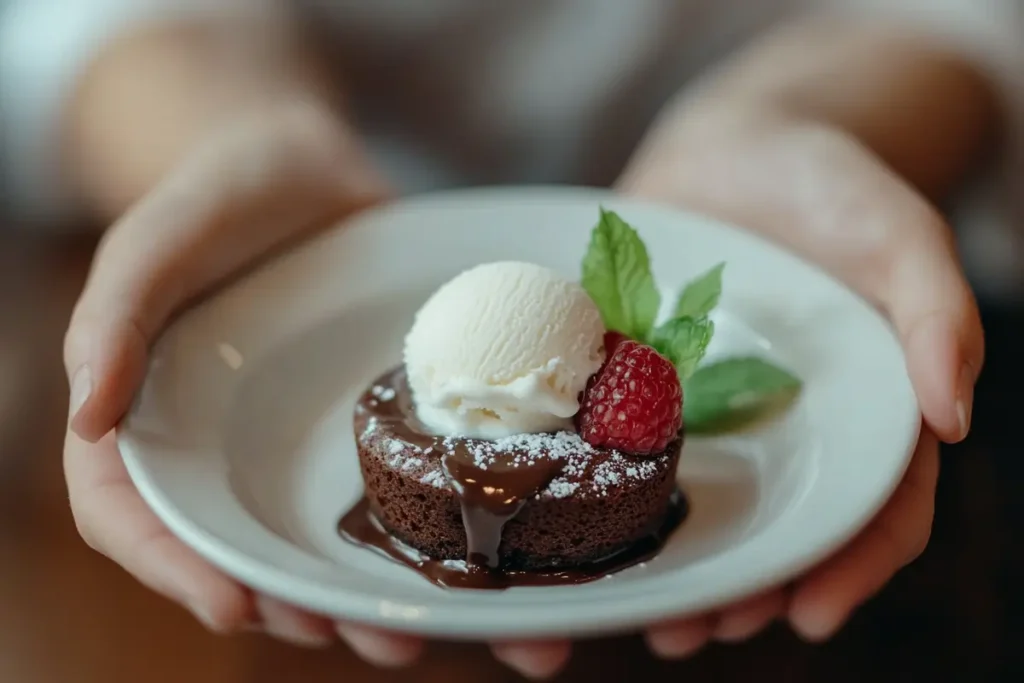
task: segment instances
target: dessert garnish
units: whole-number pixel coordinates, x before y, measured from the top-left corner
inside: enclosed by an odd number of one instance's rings
[[[715,330],[709,315],[718,303],[724,266],[720,264],[684,287],[668,320],[657,324],[660,299],[641,237],[616,214],[602,209],[577,283],[539,265],[514,262],[488,263],[469,269],[438,289],[420,309],[406,339],[403,363],[380,376],[358,400],[353,421],[366,495],[338,524],[343,537],[411,566],[439,585],[478,588],[574,583],[596,579],[655,555],[686,513],[686,504],[675,478],[684,432],[736,429],[793,399],[800,382],[785,371],[757,358],[736,358],[700,365]]]
[[[784,411],[798,395],[802,383],[793,374],[760,357],[752,356],[731,357],[700,365],[716,329],[710,316],[720,301],[725,263],[719,263],[689,282],[677,296],[670,318],[660,324],[655,324],[661,301],[646,248],[638,233],[616,213],[601,209],[599,222],[593,231],[588,251],[583,261],[581,283],[598,307],[607,329],[606,349],[625,339],[631,339],[650,345],[676,366],[683,389],[683,420],[687,434],[713,434],[742,430]]]
[[[682,392],[677,371],[671,362],[651,347],[628,339],[615,345],[613,352],[604,366],[592,379],[586,390],[577,418],[579,433],[586,442],[595,446],[605,446],[633,455],[642,455],[661,452],[678,436],[682,425]]]

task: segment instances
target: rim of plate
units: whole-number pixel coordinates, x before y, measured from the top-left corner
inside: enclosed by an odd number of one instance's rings
[[[784,558],[772,557],[755,571],[751,567],[730,582],[714,583],[700,596],[671,592],[672,574],[642,580],[649,590],[608,590],[590,600],[564,601],[564,608],[537,620],[517,612],[514,605],[498,605],[475,591],[459,591],[413,600],[360,592],[358,586],[342,588],[310,576],[299,576],[266,559],[254,557],[189,517],[146,464],[145,441],[130,420],[139,399],[117,429],[117,439],[126,468],[141,496],[172,533],[216,567],[255,590],[315,612],[394,631],[459,640],[495,638],[598,635],[628,631],[641,626],[710,610],[769,588],[791,578],[822,561],[860,532],[888,500],[904,474],[920,433],[919,406],[902,405],[902,410],[914,419],[901,419],[903,442],[893,446],[892,470],[876,473],[882,485],[864,496],[859,513],[848,518],[842,528],[833,528],[825,540],[789,549]],[[840,290],[874,319],[900,349],[888,321],[863,299],[816,266],[752,232],[677,208],[626,198],[606,190],[578,187],[521,186],[457,189],[407,197],[394,203],[366,211],[345,222],[344,230],[332,229],[317,235],[285,252],[281,257],[297,263],[310,258],[326,240],[346,240],[394,210],[434,211],[452,203],[524,202],[596,206],[602,203],[615,210],[637,208],[671,213],[683,220],[696,220],[715,230],[725,231],[759,249],[771,251]],[[195,306],[198,310],[239,287],[235,282]],[[257,281],[265,277],[266,263],[245,276],[242,281]],[[513,619],[495,617],[495,609],[516,611]],[[653,591],[658,599],[636,599]],[[908,376],[893,379],[910,387]],[[179,319],[171,328],[186,323]]]

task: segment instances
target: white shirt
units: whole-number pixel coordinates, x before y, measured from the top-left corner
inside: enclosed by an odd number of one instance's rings
[[[0,165],[9,202],[20,215],[50,222],[75,208],[61,185],[56,141],[61,113],[75,82],[94,54],[115,36],[147,22],[215,13],[281,13],[282,19],[310,19],[326,30],[350,57],[359,121],[382,165],[403,190],[416,191],[465,184],[564,182],[596,184],[610,183],[663,101],[710,64],[718,61],[784,14],[823,4],[800,0],[488,0],[52,0],[0,0]],[[1014,117],[1015,150],[1024,150],[1024,81],[1024,33],[1024,0],[830,0],[855,11],[901,13],[958,45],[999,83]],[[1015,278],[1017,258],[1024,258],[1024,236],[1008,229],[1012,185],[1024,193],[1024,176],[1009,169],[1024,156],[1007,154],[1001,162],[999,180],[984,184],[986,220],[977,209],[970,218],[976,255],[990,272],[993,258],[1011,262],[999,271]],[[388,88],[361,87],[371,83],[388,83]]]

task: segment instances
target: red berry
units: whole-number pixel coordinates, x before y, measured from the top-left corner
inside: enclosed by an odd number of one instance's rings
[[[625,340],[617,344],[608,362],[591,378],[585,391],[576,420],[580,436],[592,446],[612,448],[629,454],[642,455],[661,452],[677,437],[682,425],[682,390],[676,370],[671,362],[652,348],[632,340]]]
[[[606,361],[611,357],[620,343],[629,339],[630,338],[626,335],[618,331],[610,330],[604,334],[603,341]]]

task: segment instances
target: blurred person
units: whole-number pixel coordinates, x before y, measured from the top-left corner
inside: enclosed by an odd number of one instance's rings
[[[969,431],[973,389],[985,357],[979,315],[942,210],[961,211],[979,196],[1010,216],[1005,184],[1012,182],[1022,93],[1012,87],[1020,57],[1021,5],[1015,0],[839,1],[558,0],[544,3],[459,0],[320,0],[0,0],[0,140],[8,200],[27,219],[45,226],[90,221],[111,226],[104,236],[66,336],[65,359],[71,388],[65,469],[74,517],[85,540],[153,589],[185,606],[212,631],[227,633],[254,626],[292,643],[321,647],[339,636],[368,661],[392,667],[416,660],[422,641],[318,616],[255,593],[213,568],[172,536],[142,501],[125,473],[111,432],[143,377],[148,347],[174,312],[272,249],[349,213],[404,193],[467,184],[564,182],[614,185],[621,192],[708,213],[760,232],[823,266],[886,311],[900,335],[923,413],[924,430],[905,480],[879,516],[845,549],[794,583],[711,614],[648,626],[647,643],[661,657],[684,657],[712,640],[742,641],[781,617],[808,640],[824,640],[928,543],[941,442],[961,441]],[[551,676],[569,659],[570,642],[493,642],[495,657],[530,677]],[[1002,231],[991,252],[1013,254]]]

